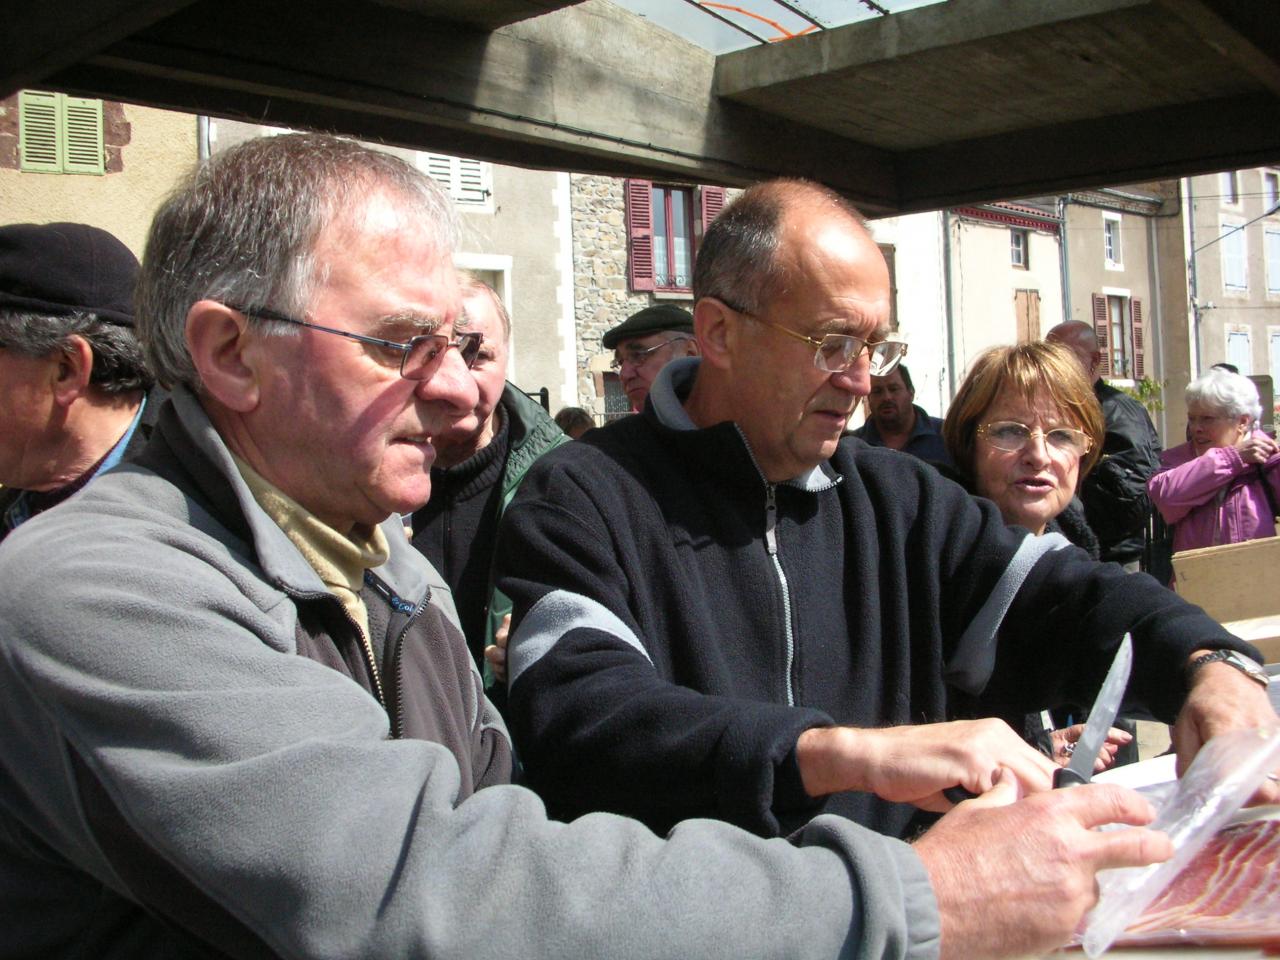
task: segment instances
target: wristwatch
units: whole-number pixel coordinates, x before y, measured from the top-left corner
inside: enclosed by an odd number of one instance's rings
[[[1252,660],[1236,652],[1225,649],[1221,649],[1201,656],[1192,661],[1187,668],[1187,676],[1188,682],[1196,671],[1209,663],[1216,662],[1223,662],[1237,669],[1266,688],[1269,683],[1269,678],[1266,672]]]

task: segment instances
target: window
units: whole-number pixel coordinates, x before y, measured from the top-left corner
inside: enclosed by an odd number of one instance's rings
[[[1264,214],[1269,214],[1280,212],[1280,172],[1274,171],[1264,171],[1262,176],[1263,188]]]
[[[1268,326],[1270,372],[1273,384],[1273,408],[1280,404],[1274,392],[1276,385],[1280,385],[1280,327]]]
[[[706,228],[723,207],[726,194],[722,187],[691,187],[657,184],[644,180],[627,180],[624,189],[627,228],[629,237],[628,269],[632,290],[689,293],[697,244]]]
[[[655,284],[658,289],[686,289],[690,287],[693,261],[693,236],[692,189],[654,185],[651,189],[652,198]]]
[[[1252,358],[1250,329],[1246,326],[1238,325],[1227,325],[1224,331],[1226,343],[1226,361],[1236,366],[1241,375],[1248,376],[1252,375]]]
[[[101,175],[105,173],[101,100],[69,97],[59,93],[36,91],[22,91],[19,96],[19,150],[21,171],[35,172]]]
[[[1092,295],[1093,321],[1101,355],[1099,375],[1121,379],[1140,379],[1145,376],[1145,327],[1142,301],[1124,293],[1106,291]]]
[[[1220,222],[1220,245],[1221,249],[1223,286],[1225,291],[1248,291],[1246,235],[1241,222],[1223,219]]]
[[[491,208],[492,188],[492,169],[490,164],[478,160],[428,153],[419,155],[418,166],[436,181],[461,208]]]
[[[1024,269],[1029,269],[1029,230],[1013,228],[1010,232],[1011,254],[1011,266]]]
[[[1122,269],[1121,226],[1121,215],[1104,213],[1103,230],[1104,255],[1105,267],[1109,269]]]
[[[1275,228],[1269,227],[1264,230],[1267,293],[1271,294],[1280,295],[1280,227]]]
[[[1225,171],[1220,174],[1220,182],[1221,198],[1224,205],[1235,206],[1239,204],[1238,174],[1234,171]]]
[[[632,410],[630,402],[622,388],[619,373],[607,371],[597,375],[601,378],[598,385],[598,394],[603,396],[604,402],[604,412],[603,417],[606,423],[631,414]]]

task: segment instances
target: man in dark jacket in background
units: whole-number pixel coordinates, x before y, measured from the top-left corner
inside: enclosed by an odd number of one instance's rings
[[[922,407],[914,404],[915,392],[909,370],[903,363],[884,376],[873,376],[867,404],[867,421],[863,426],[853,431],[853,435],[873,446],[883,446],[903,451],[928,462],[950,465],[952,461],[941,434],[942,419],[930,416]]]
[[[1161,442],[1144,408],[1133,398],[1104,382],[1099,375],[1101,354],[1095,332],[1088,323],[1071,321],[1057,325],[1048,332],[1046,339],[1059,343],[1071,349],[1091,383],[1102,409],[1106,425],[1103,457],[1082,484],[1081,496],[1089,524],[1099,539],[1102,560],[1120,563],[1129,572],[1137,572],[1143,551],[1144,531],[1150,509],[1146,483],[1158,468]]]
[[[497,292],[475,277],[462,277],[463,314],[457,329],[483,333],[484,340],[472,371],[478,390],[477,406],[464,412],[434,440],[438,456],[432,470],[432,496],[428,503],[413,514],[412,541],[450,584],[467,644],[478,667],[483,671],[489,687],[495,675],[485,659],[486,647],[496,646],[487,656],[501,663],[511,602],[494,588],[492,561],[499,520],[530,465],[545,452],[569,440],[543,408],[507,380],[511,326],[508,314]]]
[[[124,244],[102,229],[78,223],[16,224],[0,227],[0,485],[0,540],[25,520],[62,501],[144,444],[159,404],[147,400],[152,381],[134,332],[133,297],[139,262]]]

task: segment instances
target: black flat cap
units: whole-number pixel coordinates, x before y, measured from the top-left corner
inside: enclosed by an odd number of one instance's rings
[[[75,223],[23,224],[0,225],[0,307],[57,316],[80,312],[93,313],[107,322],[132,328],[134,321],[133,296],[139,270],[138,260],[124,244],[108,232],[88,225]]]
[[[676,331],[692,334],[694,330],[693,317],[688,311],[674,304],[660,303],[643,309],[629,317],[619,325],[608,330],[600,339],[604,349],[614,349],[621,341],[662,331]]]

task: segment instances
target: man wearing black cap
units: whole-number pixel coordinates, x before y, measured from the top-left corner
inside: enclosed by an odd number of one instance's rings
[[[139,262],[125,245],[104,230],[82,224],[54,223],[45,225],[17,224],[0,227],[0,485],[0,540],[28,518],[64,500],[98,474],[119,462],[131,447],[140,447],[148,430],[143,424],[147,391],[153,382],[133,330],[133,295]]]
[[[634,411],[642,410],[650,388],[660,370],[670,361],[685,356],[696,356],[699,351],[693,332],[693,318],[687,311],[673,304],[660,303],[641,310],[604,334],[601,341],[604,348],[614,350],[613,369],[618,371],[624,391]]]

